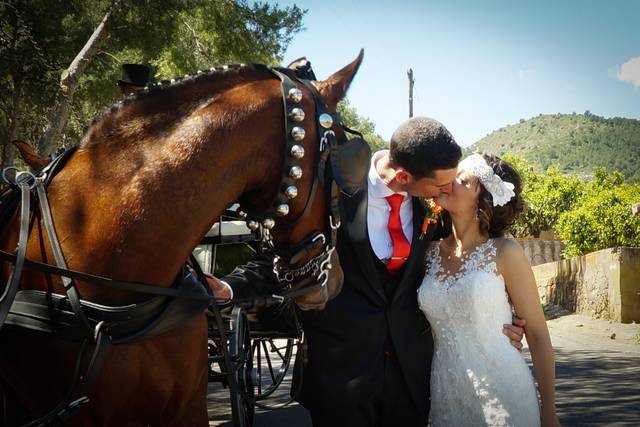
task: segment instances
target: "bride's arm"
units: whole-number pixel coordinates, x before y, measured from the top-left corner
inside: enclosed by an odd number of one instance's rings
[[[536,282],[529,261],[519,243],[510,239],[505,239],[502,244],[498,256],[498,270],[504,278],[507,291],[512,302],[517,316],[526,320],[525,332],[531,355],[542,401],[542,417],[544,426],[559,425],[555,410],[555,364],[553,351],[549,334],[541,304]]]

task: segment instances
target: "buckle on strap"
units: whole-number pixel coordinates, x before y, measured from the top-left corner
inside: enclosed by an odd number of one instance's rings
[[[78,408],[89,402],[88,396],[83,396],[71,402],[58,412],[55,414],[54,420],[63,425],[67,423]],[[43,425],[52,425],[52,423],[47,423]]]

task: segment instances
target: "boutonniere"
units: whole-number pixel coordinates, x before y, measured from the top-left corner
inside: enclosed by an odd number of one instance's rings
[[[432,198],[423,200],[426,211],[422,224],[421,228],[421,232],[419,240],[423,240],[428,231],[429,227],[433,224],[437,224],[440,218],[441,213],[444,211],[444,208],[440,205]]]

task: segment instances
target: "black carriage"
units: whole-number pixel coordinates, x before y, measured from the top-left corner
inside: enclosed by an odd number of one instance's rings
[[[218,305],[223,323],[219,325],[213,312],[208,310],[209,339],[208,382],[219,383],[229,389],[233,424],[239,426],[252,426],[255,408],[276,409],[288,405],[293,399],[278,398],[278,403],[273,403],[273,395],[289,374],[296,351],[302,351],[303,341],[302,331],[293,305],[281,305],[281,300],[273,295],[258,299],[225,302]],[[230,247],[234,248],[236,262],[249,252],[261,251],[262,229],[251,231],[231,207],[212,228],[194,251],[194,256],[205,273],[214,273],[217,264],[222,271],[234,266],[228,261],[217,262],[221,253],[229,252]],[[223,345],[228,351],[228,359],[224,356]],[[296,390],[291,390],[291,395],[295,396]]]

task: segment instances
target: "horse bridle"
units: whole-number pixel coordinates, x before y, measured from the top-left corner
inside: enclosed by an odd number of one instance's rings
[[[299,161],[306,155],[303,143],[306,133],[300,125],[306,115],[300,106],[303,93],[283,69],[270,69],[281,81],[281,91],[284,105],[285,155],[279,188],[267,209],[260,214],[252,213],[246,201],[240,201],[240,215],[246,222],[248,228],[255,231],[262,228],[261,240],[274,255],[273,271],[279,284],[279,293],[261,299],[261,305],[249,301],[248,306],[276,304],[327,286],[331,265],[330,260],[336,246],[338,229],[341,225],[339,202],[340,193],[351,196],[360,191],[369,167],[370,149],[362,135],[341,124],[343,130],[358,136],[340,145],[333,129],[334,123],[340,123],[338,114],[328,112],[320,94],[308,77],[313,75],[309,65],[304,76],[297,75],[295,80],[305,86],[311,93],[315,104],[317,128],[319,139],[319,156],[311,187],[302,211],[295,219],[285,222],[284,227],[291,228],[308,216],[318,187],[322,181],[327,196],[329,212],[324,231],[314,231],[299,243],[292,245],[274,244],[270,231],[276,224],[274,217],[286,217],[290,212],[288,201],[297,196],[298,192],[295,183],[302,178],[303,171]],[[303,382],[300,370],[298,384],[287,401],[274,405],[266,405],[245,394],[233,375],[228,376],[229,384],[247,403],[269,410],[286,406],[295,400],[301,391]],[[224,342],[222,318],[216,305],[212,310],[220,333],[220,340]],[[297,352],[301,354],[302,360],[306,360],[306,344],[303,338],[298,344]],[[226,346],[221,346],[225,365],[231,366],[232,361]],[[296,315],[296,330],[302,332]],[[298,264],[307,258],[303,265]]]
[[[341,124],[339,114],[329,112],[319,92],[308,77],[314,77],[309,65],[302,76],[297,74],[294,81],[287,73],[291,70],[269,69],[280,80],[284,109],[285,146],[283,166],[279,188],[266,210],[259,214],[253,213],[247,202],[240,200],[240,215],[246,222],[248,228],[252,230],[262,228],[261,239],[274,256],[273,272],[280,285],[280,295],[273,295],[274,298],[293,298],[327,285],[331,268],[330,260],[337,243],[337,232],[341,224],[339,205],[340,191],[350,196],[360,189],[367,173],[370,148],[360,134]],[[290,214],[289,202],[298,195],[297,183],[303,176],[301,161],[305,154],[304,141],[307,132],[302,126],[306,113],[301,107],[303,93],[295,81],[306,87],[311,94],[315,105],[319,155],[311,187],[302,210],[295,219],[287,218]],[[324,230],[314,232],[295,245],[274,244],[270,231],[276,224],[276,218],[286,219],[284,226],[289,229],[308,217],[319,183],[324,184],[329,211]],[[336,123],[345,131],[359,136],[339,144],[333,128]],[[301,266],[301,260],[307,261]]]

